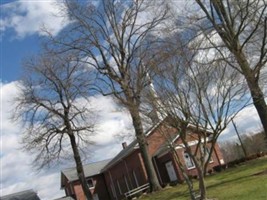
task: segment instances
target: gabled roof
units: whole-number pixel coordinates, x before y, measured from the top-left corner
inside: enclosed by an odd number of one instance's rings
[[[114,165],[123,158],[125,157],[134,151],[134,150],[139,148],[139,146],[136,139],[131,143],[130,143],[126,148],[122,150],[108,163],[107,164],[101,171],[102,172],[106,171],[106,170]]]
[[[180,138],[180,134],[176,134],[174,135],[173,135],[160,146],[157,150],[152,156],[154,157],[155,156],[159,156],[161,154],[165,153],[170,150],[170,144],[174,145],[175,148],[180,147],[182,147],[183,149],[184,145],[182,144],[175,144],[176,141]],[[203,131],[206,129],[200,128],[195,128],[197,127],[191,124],[189,124],[187,128],[196,129],[198,129],[199,131]],[[206,131],[208,134],[208,142],[210,139],[210,135],[213,133],[209,130],[206,130]],[[189,142],[189,144],[191,143],[192,146],[192,143],[193,142]],[[191,133],[190,131],[189,133]]]
[[[1,200],[40,200],[40,199],[37,195],[37,193],[32,190],[25,190],[27,191],[23,191],[15,193],[0,197]]]
[[[171,135],[168,139],[169,140],[165,139],[167,140],[161,144],[159,148],[157,150],[152,156],[152,157],[160,155],[162,153],[166,152],[170,147],[170,143],[173,144],[179,139],[180,135],[178,134],[173,134],[175,135]]]
[[[102,172],[106,171],[109,168],[113,166],[123,159],[124,158],[133,152],[134,150],[139,148],[139,145],[136,139],[131,143],[126,147],[127,148],[121,150],[101,171]],[[147,137],[162,123],[167,119],[169,118],[167,117],[166,117],[162,119],[153,126],[146,131],[146,137]],[[156,152],[153,156],[155,156],[162,152],[167,150],[168,148],[168,141],[167,141],[161,145],[161,146]],[[201,131],[205,130],[206,131],[210,134],[212,133],[211,131],[200,127],[197,127],[197,129]],[[173,138],[169,138],[172,140],[177,140],[179,136],[180,135],[172,135]],[[195,129],[196,129],[196,126],[191,124],[188,124],[188,128]],[[175,141],[171,141],[173,142]]]
[[[75,199],[69,196],[65,196],[67,197],[63,197],[56,199],[53,200],[73,200]]]
[[[91,163],[84,165],[84,172],[86,177],[90,177],[101,173],[105,171],[107,169],[115,164],[123,158],[125,157],[134,151],[134,149],[138,149],[139,147],[137,140],[136,139],[131,143],[126,147],[126,148],[122,150],[112,159],[110,159],[93,163]],[[64,180],[64,176],[70,182],[78,180],[78,177],[75,166],[74,168],[65,169],[61,171],[61,187],[62,189],[65,185]],[[155,129],[162,121],[161,121],[156,124],[146,131],[146,136],[150,135]]]
[[[119,161],[127,156],[133,152],[134,150],[139,148],[139,145],[136,138],[132,143],[131,143],[124,149],[122,149],[109,163],[100,171],[102,172],[106,171],[109,168],[113,166],[119,162]],[[145,136],[146,134],[146,137],[150,135],[164,120],[162,120],[160,121],[146,131]]]
[[[107,160],[105,160],[97,162],[87,164],[83,166],[84,170],[85,177],[91,177],[95,175],[97,175],[101,173],[101,169],[111,160],[109,159]],[[65,169],[61,171],[61,187],[65,187],[64,186],[63,176],[65,176],[69,182],[71,182],[75,181],[79,179],[77,174],[76,167],[72,167],[72,168]]]

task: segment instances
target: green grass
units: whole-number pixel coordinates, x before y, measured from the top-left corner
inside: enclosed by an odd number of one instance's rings
[[[267,200],[267,173],[263,174],[257,175],[256,174],[267,170],[267,157],[246,162],[235,167],[230,168],[222,172],[213,175],[206,178],[206,181],[208,198],[212,198],[220,200]],[[166,187],[161,191],[151,194],[143,196],[139,199],[144,200],[189,200],[189,195],[186,184],[181,184],[173,187]],[[194,183],[197,184],[197,182]]]

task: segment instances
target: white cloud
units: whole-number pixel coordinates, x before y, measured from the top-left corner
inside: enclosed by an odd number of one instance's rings
[[[21,124],[10,121],[11,113],[13,106],[12,100],[18,93],[16,86],[17,82],[11,82],[13,83],[6,84],[0,83],[1,93],[1,130],[0,128],[1,136],[0,140],[1,142],[1,151],[0,164],[1,190],[0,192],[1,196],[4,195],[29,189],[34,189],[42,199],[51,199],[57,196],[64,196],[63,191],[58,190],[60,186],[59,181],[59,173],[55,173],[48,171],[44,174],[38,174],[34,172],[30,164],[32,159],[32,156],[21,150],[21,146],[19,142],[22,128]],[[49,187],[50,191],[46,193],[46,191]],[[46,182],[47,177],[51,177],[47,180]],[[51,176],[56,177],[52,179]]]
[[[128,142],[132,139],[134,132],[130,116],[126,110],[122,109],[114,102],[113,98],[109,97],[97,96],[92,98],[91,99],[91,105],[96,108],[97,108],[98,112],[98,124],[96,130],[96,134],[93,138],[94,141],[96,141],[96,146],[94,146],[94,153],[91,158],[96,161],[105,159],[110,158],[117,154],[122,148],[121,144],[122,140]]]
[[[1,93],[1,152],[0,157],[1,169],[0,173],[1,181],[1,186],[0,195],[4,195],[28,189],[32,189],[36,191],[42,200],[48,200],[64,196],[64,191],[60,190],[60,167],[52,169],[44,169],[39,173],[35,172],[30,165],[32,156],[24,152],[19,149],[20,145],[19,143],[22,126],[18,123],[13,123],[9,121],[10,109],[13,105],[11,100],[18,92],[16,88],[16,82],[4,84],[0,83]],[[93,147],[94,151],[90,160],[93,161],[97,161],[113,157],[122,149],[121,145],[116,135],[125,132],[132,132],[131,119],[128,113],[122,110],[119,106],[115,104],[111,97],[96,96],[91,99],[91,106],[96,108],[98,111],[99,124],[98,133],[95,137],[97,145]],[[242,111],[235,120],[241,133],[248,133],[260,127],[260,123],[256,112],[253,106],[251,106]],[[228,139],[235,135],[234,129],[230,125],[229,127],[222,136],[224,139]],[[64,169],[74,165],[74,162],[71,162],[64,165]]]
[[[20,149],[20,135],[23,128],[19,122],[13,123],[10,119],[13,104],[12,100],[18,93],[16,85],[19,82],[13,82],[4,84],[0,82],[1,100],[1,131],[0,145],[1,149],[0,160],[0,171],[1,183],[0,196],[29,189],[36,191],[42,200],[49,200],[60,197],[65,195],[64,191],[60,190],[60,170],[63,169],[59,167],[51,169],[44,169],[39,173],[33,170],[32,166],[30,164],[32,160],[32,156]],[[113,157],[122,149],[121,145],[116,135],[117,134],[123,132],[129,132],[131,129],[131,121],[129,115],[121,109],[114,102],[111,97],[96,96],[91,99],[91,106],[98,110],[98,117],[99,123],[97,131],[98,131],[98,135],[94,138],[97,144],[97,145],[93,147],[93,153],[90,159],[92,161],[97,161]],[[64,169],[74,165],[74,160],[73,162],[64,163]]]
[[[41,30],[44,26],[51,34],[55,35],[69,23],[69,20],[65,17],[63,17],[62,12],[64,8],[62,3],[57,0],[36,1],[24,0],[20,0],[18,1],[7,4],[1,5],[1,10],[2,14],[1,15],[2,19],[0,21],[0,30],[5,31],[10,28],[14,30],[18,38],[24,38],[25,36],[32,35],[36,33],[40,35],[46,34]]]
[[[4,84],[0,83],[1,91],[1,122],[5,122],[3,123],[1,123],[1,129],[2,133],[12,133],[16,131],[18,127],[13,125],[13,123],[11,123],[10,119],[12,115],[11,113],[12,113],[13,106],[10,105],[12,105],[11,100],[17,93],[16,86],[17,82],[13,82],[9,84]]]
[[[58,172],[56,173],[45,174],[41,176],[36,174],[28,175],[30,174],[25,174],[25,175],[24,179],[20,181],[16,180],[15,184],[11,184],[4,188],[1,195],[11,194],[12,193],[25,190],[32,189],[35,191],[42,200],[49,200],[57,198],[63,196],[65,196],[64,192],[60,190],[60,182],[59,184],[60,177],[60,173]]]
[[[234,121],[237,126],[238,132],[241,134],[251,134],[256,133],[262,130],[262,126],[259,117],[255,108],[252,104],[251,106],[247,107],[240,112],[234,119]],[[225,140],[231,140],[237,137],[237,136],[236,132],[232,124],[229,124],[229,125],[223,132],[219,139],[222,141]]]

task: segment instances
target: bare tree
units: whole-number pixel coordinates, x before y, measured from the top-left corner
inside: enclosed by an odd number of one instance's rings
[[[267,4],[265,0],[238,0],[234,1],[230,0],[225,0],[221,1],[213,0],[205,1],[195,0],[200,7],[204,14],[197,19],[200,21],[202,33],[207,36],[206,39],[213,47],[224,61],[228,63],[228,65],[242,74],[246,81],[250,91],[254,104],[259,116],[265,133],[267,136],[267,107],[264,94],[263,89],[260,85],[260,78],[264,79],[263,74],[263,70],[266,66],[267,60],[267,50],[266,46],[267,42]],[[221,40],[221,42],[215,42],[209,39],[215,32]],[[203,27],[203,24],[207,21],[211,23]],[[225,52],[226,48],[230,54]]]
[[[199,55],[198,48],[193,48],[192,43],[190,48],[183,45],[184,43],[179,36],[175,40],[172,38],[165,38],[169,41],[173,41],[174,46],[170,43],[162,45],[158,54],[159,59],[164,59],[164,62],[157,62],[162,63],[155,68],[156,75],[153,80],[157,91],[156,99],[157,109],[163,116],[167,116],[167,123],[178,130],[179,137],[184,147],[185,151],[189,154],[195,165],[198,173],[199,181],[200,199],[206,199],[207,197],[204,177],[207,170],[208,164],[218,138],[221,133],[242,108],[247,105],[248,101],[246,94],[246,87],[244,87],[239,73],[232,69],[224,62],[212,62],[208,65],[202,65],[198,62],[202,55]],[[189,141],[190,137],[198,141],[196,149],[191,148]],[[187,181],[190,191],[192,199],[195,199],[190,181]],[[193,130],[194,134],[190,134],[189,129]]]
[[[97,7],[90,3],[82,4],[77,1],[66,1],[65,4],[68,9],[68,14],[74,22],[70,27],[57,38],[52,39],[53,45],[57,44],[58,51],[60,52],[69,50],[78,52],[85,62],[97,70],[102,81],[99,88],[104,95],[111,94],[115,96],[123,106],[127,108],[131,115],[136,137],[139,145],[150,185],[151,192],[161,188],[159,183],[150,157],[148,153],[148,148],[140,114],[140,110],[141,98],[143,90],[149,83],[146,77],[149,69],[144,67],[142,61],[145,57],[148,59],[149,44],[157,42],[157,38],[153,36],[157,31],[157,27],[162,24],[167,17],[167,8],[162,1],[159,7],[160,1],[152,2],[142,0],[122,1],[106,0],[100,2]]]
[[[241,135],[242,142],[246,148],[246,157],[244,157],[243,148],[239,140],[231,138],[231,140],[227,140],[220,142],[221,149],[225,159],[226,164],[227,163],[235,163],[239,161],[239,162],[246,159],[244,158],[254,158],[257,156],[261,156],[266,154],[267,150],[266,143],[264,139],[264,135],[265,136],[262,132],[257,132],[259,133],[249,133]]]
[[[225,159],[224,160],[227,165],[231,162],[244,158],[244,154],[237,141],[232,140],[230,141],[221,142],[220,145],[222,153]]]
[[[245,147],[240,136],[239,132],[235,123],[233,119],[232,122],[232,123],[238,138],[240,144],[242,148],[245,158],[247,158],[248,155]]]
[[[85,146],[92,144],[90,137],[93,133],[93,127],[94,121],[92,115],[93,111],[88,106],[88,95],[93,83],[89,80],[91,75],[90,70],[80,63],[76,56],[72,54],[67,54],[59,56],[51,52],[46,52],[37,56],[27,60],[24,64],[25,68],[25,75],[18,85],[20,93],[15,100],[17,104],[15,112],[14,119],[21,120],[24,122],[26,127],[22,142],[26,151],[33,153],[35,157],[33,164],[40,169],[46,166],[51,166],[61,159],[69,157],[69,150],[71,145],[73,155],[76,165],[77,174],[82,186],[82,188],[87,199],[92,199],[92,195],[87,184],[83,169],[82,161],[80,153]]]
[[[245,135],[241,136],[245,147],[246,147],[247,152],[248,156],[258,154],[256,155],[261,156],[265,154],[266,154],[267,150],[266,144],[266,140],[264,140],[264,134],[263,136],[262,131],[261,131],[257,133],[249,133]]]

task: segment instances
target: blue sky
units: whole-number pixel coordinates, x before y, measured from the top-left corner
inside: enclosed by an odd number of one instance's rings
[[[1,44],[1,50],[2,48],[1,57],[2,77],[1,77],[3,82],[9,82],[17,80],[20,78],[22,61],[24,58],[34,54],[39,51],[39,40],[37,35],[33,35],[29,37],[22,39],[14,39],[10,38],[7,34],[5,34],[2,39]],[[15,32],[9,30],[10,34],[14,33]]]
[[[53,1],[24,1],[1,1],[1,20],[0,22],[1,38],[0,42],[1,46],[1,67],[2,73],[1,78],[3,82],[7,82],[14,81],[18,79],[21,73],[21,67],[22,59],[38,52],[40,45],[40,36],[44,35],[40,29],[44,26],[53,31],[51,32],[55,34],[59,31],[64,27],[63,19],[52,21],[57,18],[53,14],[57,14],[59,9],[55,8]],[[64,24],[67,25],[67,22]],[[52,13],[50,11],[54,12]]]
[[[40,29],[45,26],[54,36],[69,23],[68,19],[57,16],[61,5],[57,4],[55,0],[39,0],[1,1],[1,13],[0,24],[1,38],[0,42],[1,48],[1,58],[0,62],[1,72],[0,78],[1,112],[0,146],[1,150],[0,159],[0,196],[29,189],[34,189],[43,200],[49,200],[60,197],[65,195],[64,191],[60,190],[60,168],[74,167],[74,162],[70,162],[57,168],[41,170],[38,174],[30,164],[33,156],[21,151],[20,146],[21,130],[23,130],[22,124],[18,122],[16,123],[10,121],[12,110],[12,100],[18,93],[17,87],[19,78],[22,72],[22,60],[26,57],[37,53],[40,49],[40,37],[44,37],[44,33]],[[121,148],[121,141],[115,136],[130,129],[131,129],[131,121],[128,114],[121,111],[111,98],[105,98],[101,96],[96,96],[91,99],[92,105],[98,109],[101,123],[98,127],[98,133],[94,139],[98,144],[92,148],[94,152],[89,161],[97,161],[113,157]]]
[[[23,58],[29,56],[38,52],[40,48],[40,36],[44,37],[44,33],[40,29],[44,26],[50,30],[54,36],[69,23],[68,19],[57,16],[61,4],[55,4],[56,0],[23,0],[19,1],[1,0],[1,13],[0,24],[1,38],[0,42],[1,48],[1,59],[0,63],[1,71],[0,83],[1,91],[1,138],[0,171],[1,185],[0,196],[19,191],[29,189],[34,189],[43,200],[47,199],[52,199],[63,196],[64,192],[60,190],[60,168],[52,169],[45,169],[38,174],[32,170],[30,163],[32,156],[20,150],[20,130],[24,127],[19,123],[14,123],[9,120],[11,114],[12,104],[12,98],[17,95],[18,91],[16,87],[17,82],[22,72],[21,65]],[[120,140],[114,140],[114,136],[122,132],[128,131],[131,127],[131,121],[127,112],[120,112],[118,107],[111,98],[96,96],[92,100],[94,106],[98,108],[101,121],[98,134],[95,139],[99,144],[94,148],[95,152],[91,159],[93,161],[109,158],[115,155],[121,149]],[[260,128],[260,123],[253,107],[250,107],[242,112],[236,120],[239,127],[245,132],[250,132]],[[226,138],[232,137],[233,128],[229,127],[223,137]],[[74,165],[70,163],[66,168]],[[249,120],[246,118],[249,112]],[[109,135],[104,134],[109,131]]]

